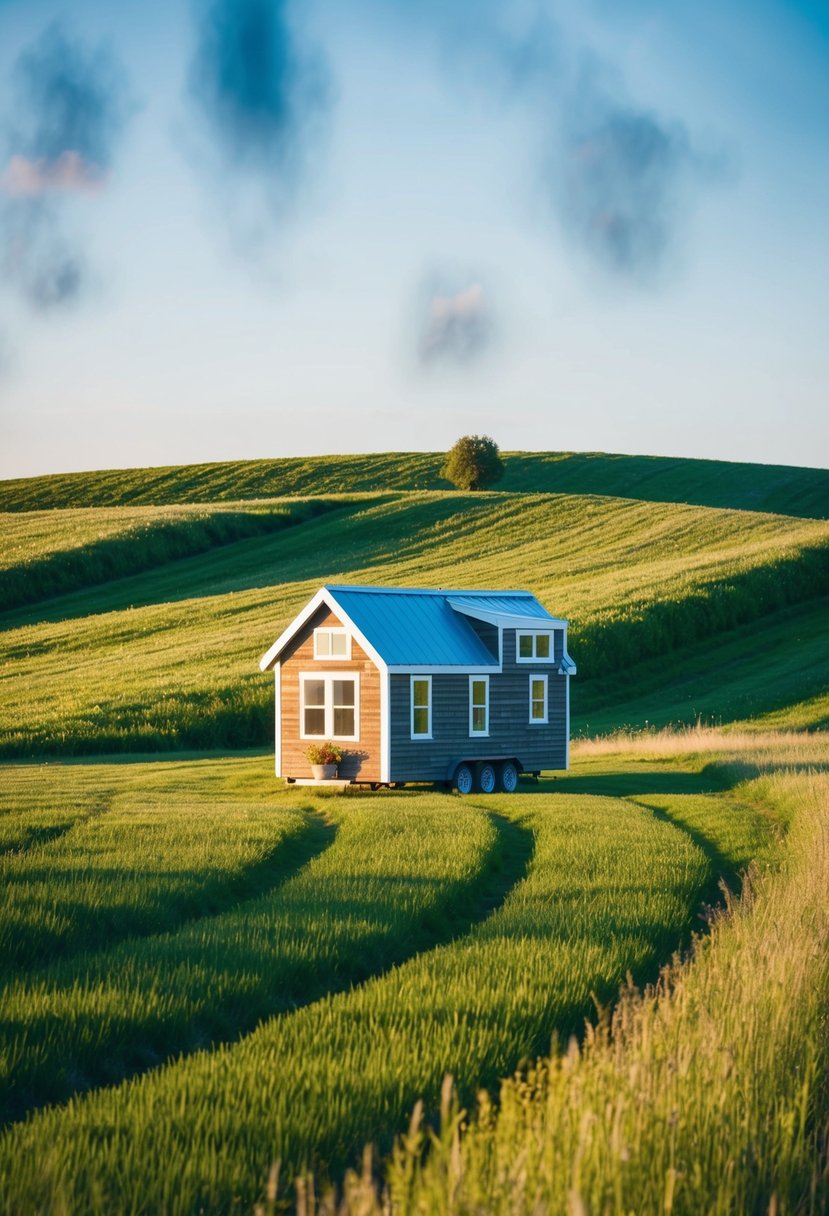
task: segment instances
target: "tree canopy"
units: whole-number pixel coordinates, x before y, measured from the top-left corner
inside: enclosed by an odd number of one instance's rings
[[[441,471],[441,476],[453,483],[457,488],[467,490],[479,490],[488,488],[503,476],[504,466],[501,460],[498,446],[493,439],[487,436],[469,435],[458,439],[447,455],[446,461]]]

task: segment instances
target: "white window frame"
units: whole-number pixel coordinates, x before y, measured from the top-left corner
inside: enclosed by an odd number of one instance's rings
[[[529,698],[528,712],[529,716],[529,724],[537,726],[548,724],[549,716],[548,682],[549,678],[546,673],[530,673],[528,686]],[[534,718],[532,712],[534,699],[533,694],[533,683],[536,681],[542,681],[544,690],[543,700],[544,708],[544,714],[543,718]]]
[[[420,675],[412,674],[410,678],[410,738],[415,741],[432,739],[432,675]],[[428,688],[427,713],[428,727],[426,732],[415,732],[415,708],[424,708],[423,706],[415,707],[414,688],[416,682],[425,682]]]
[[[555,663],[555,629],[531,630],[516,630],[515,649],[516,662],[522,664]],[[548,636],[550,640],[550,657],[539,657],[536,652],[538,636]],[[521,637],[531,637],[533,641],[533,652],[531,656],[520,656],[520,641]]]
[[[469,737],[489,737],[490,707],[490,687],[489,674],[485,675],[469,675]],[[473,686],[474,682],[484,682],[486,690],[485,715],[485,726],[483,730],[473,730],[473,712],[474,708],[473,697]]]
[[[326,626],[313,629],[314,660],[339,662],[351,660],[351,636],[348,630],[343,627],[330,627]],[[346,640],[346,649],[344,654],[328,654],[320,653],[319,646],[319,639],[323,634],[329,637],[333,635],[344,636]]]
[[[327,672],[323,674],[318,671],[299,672],[299,699],[300,727],[299,738],[305,740],[325,740],[355,742],[360,740],[360,680],[358,672],[350,671]],[[351,735],[338,735],[333,732],[334,707],[333,702],[333,681],[351,681],[354,685],[354,721],[355,733]],[[310,680],[324,682],[324,707],[325,729],[322,734],[307,734],[305,730],[305,683]]]

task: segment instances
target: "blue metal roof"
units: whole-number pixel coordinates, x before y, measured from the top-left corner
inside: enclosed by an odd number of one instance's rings
[[[543,621],[551,621],[555,620],[531,593],[482,593],[478,596],[468,592],[462,593],[449,593],[448,598],[460,608],[468,608],[473,611],[477,609],[503,616],[533,617]]]
[[[554,620],[529,592],[478,592],[466,590],[435,590],[327,585],[326,589],[389,666],[431,666],[498,667],[498,660],[482,642],[468,618],[450,606],[451,600],[468,609],[478,608],[501,615]]]

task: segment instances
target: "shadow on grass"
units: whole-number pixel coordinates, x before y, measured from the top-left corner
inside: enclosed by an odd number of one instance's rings
[[[666,766],[652,767],[643,765],[634,772],[604,772],[540,779],[536,782],[521,782],[520,789],[521,794],[588,794],[629,799],[641,794],[699,794],[724,792],[732,783],[728,774],[712,765],[699,772],[691,772]]]
[[[250,932],[242,942],[232,934],[226,950],[213,949],[202,959],[172,933],[161,940],[144,939],[138,966],[149,993],[155,991],[159,974],[181,984],[182,967],[196,1001],[181,1001],[175,1011],[147,1000],[136,1014],[100,1019],[79,1009],[71,1023],[53,1018],[48,1008],[16,1024],[10,1019],[0,1025],[0,1043],[18,1063],[4,1099],[0,1097],[0,1124],[16,1121],[34,1109],[147,1072],[174,1057],[236,1041],[272,1016],[291,1013],[328,995],[348,989],[386,971],[421,952],[465,936],[473,926],[489,917],[527,873],[534,848],[534,833],[497,814],[486,811],[496,829],[496,839],[478,874],[470,881],[456,883],[402,927],[397,916],[391,932],[381,926],[347,942],[348,950],[290,951],[280,959],[270,934]],[[353,923],[375,920],[365,901],[337,883],[320,897],[336,920]],[[289,907],[299,925],[307,925],[310,939],[320,900]],[[70,965],[50,986],[48,972],[44,978],[53,993],[69,992],[77,983],[77,973]],[[81,972],[95,988],[91,956],[80,956]],[[317,826],[317,851],[329,843],[334,829]],[[112,964],[118,950],[129,949],[124,941],[113,952]],[[245,981],[241,991],[237,980],[241,972]]]
[[[142,872],[141,882],[155,877],[168,881],[190,879],[184,894],[147,908],[62,901],[58,928],[50,931],[48,922],[19,923],[0,960],[0,983],[38,968],[69,960],[76,955],[112,948],[121,941],[174,932],[195,921],[215,917],[281,886],[332,842],[337,829],[314,810],[302,831],[278,842],[274,848],[255,864],[226,876],[218,873],[205,882],[203,870]],[[7,868],[3,876],[7,888],[19,887],[23,893],[34,883],[60,883],[60,873],[48,865],[48,855],[38,869],[28,864],[16,874]],[[96,869],[95,878],[110,885],[124,879],[123,869]],[[60,925],[71,923],[75,931],[68,937]],[[92,815],[68,827],[87,826]],[[76,878],[71,869],[66,877],[71,884]],[[52,836],[55,840],[67,834],[63,831]]]

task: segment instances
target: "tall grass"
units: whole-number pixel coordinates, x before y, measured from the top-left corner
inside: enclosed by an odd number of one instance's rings
[[[281,1158],[286,1177],[305,1164],[343,1165],[366,1136],[387,1139],[423,1088],[436,1103],[443,1072],[452,1068],[468,1092],[543,1046],[555,1028],[567,1034],[592,1007],[591,993],[608,997],[628,970],[645,975],[686,935],[699,899],[711,881],[710,857],[667,817],[623,800],[584,795],[529,795],[486,800],[486,807],[514,817],[512,853],[520,860],[528,832],[535,836],[535,851],[527,878],[513,888],[501,908],[470,932],[354,989],[266,1022],[239,1044],[192,1056],[125,1086],[76,1099],[63,1110],[46,1110],[7,1132],[0,1143],[0,1191],[9,1212],[21,1208],[182,1213],[244,1209],[258,1196],[271,1159]],[[387,898],[405,906],[407,872],[434,883],[435,862],[410,864],[411,836],[402,836],[387,883]],[[312,884],[318,896],[294,907],[295,923],[325,938],[325,897],[336,898],[336,877]],[[424,799],[418,796],[382,800],[387,830],[401,829],[400,813],[420,817]],[[457,799],[443,799],[446,836],[435,838],[434,856],[458,849]],[[342,890],[359,925],[366,913],[362,886],[350,879]],[[734,809],[752,833],[757,826],[750,808]],[[463,803],[466,833],[475,807]]]
[[[482,811],[436,796],[319,799],[331,826],[319,824],[299,861],[322,849],[292,880],[214,916],[204,917],[172,931],[80,954],[9,981],[0,991],[4,1017],[0,1032],[0,1119],[20,1116],[27,1108],[70,1097],[73,1092],[114,1082],[177,1054],[239,1037],[267,1017],[296,1008],[359,981],[466,927],[491,883],[491,870],[502,862],[500,837]],[[229,860],[226,837],[241,826],[224,804],[209,808],[207,832],[216,837],[216,855],[210,866]],[[170,813],[167,850],[179,859],[196,804],[191,801],[182,814]],[[297,817],[298,792],[290,792],[262,812],[283,830]],[[144,842],[135,839],[132,819],[124,816],[114,829],[121,837],[122,865],[142,856]],[[37,893],[53,871],[47,859],[30,859],[30,888]],[[204,882],[209,875],[204,858],[200,871]]]
[[[522,1070],[500,1086],[497,1106],[483,1093],[469,1115],[459,1109],[446,1089],[440,1129],[428,1133],[417,1109],[408,1135],[400,1140],[388,1165],[388,1196],[382,1200],[369,1176],[347,1179],[344,1212],[445,1213],[482,1216],[531,1212],[584,1216],[594,1213],[820,1213],[829,1209],[829,1071],[826,1053],[826,1011],[829,1004],[829,756],[825,739],[793,740],[780,736],[729,738],[698,730],[678,741],[665,735],[632,741],[635,755],[714,752],[745,778],[740,796],[772,808],[790,825],[781,867],[755,873],[740,900],[732,900],[688,961],[667,968],[658,984],[643,993],[626,990],[611,1018],[590,1029],[584,1041]]]

